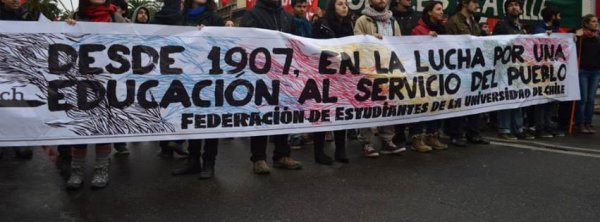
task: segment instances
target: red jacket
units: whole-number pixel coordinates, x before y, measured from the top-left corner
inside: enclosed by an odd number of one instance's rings
[[[411,35],[429,35],[430,29],[425,23],[422,19],[419,19],[418,23],[417,24],[413,29],[411,33]]]

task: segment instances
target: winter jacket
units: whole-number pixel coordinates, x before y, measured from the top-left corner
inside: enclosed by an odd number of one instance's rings
[[[579,36],[581,37],[577,37],[576,47],[578,48],[578,53],[581,53],[580,64],[579,68],[582,69],[592,71],[596,71],[600,70],[600,64],[597,59],[600,58],[600,37],[597,36],[593,37]]]
[[[241,22],[240,27],[249,27],[266,29],[279,31],[287,33],[292,33],[292,24],[293,16],[283,10],[280,1],[274,4],[267,2],[269,0],[258,0],[257,4],[250,10],[246,11],[243,17]]]
[[[422,16],[420,12],[415,11],[410,8],[405,12],[395,11],[394,9],[393,13],[394,17],[399,24],[401,31],[402,35],[410,35],[413,29],[417,26],[418,22]]]
[[[19,21],[32,21],[33,19],[30,14],[25,8],[21,7],[15,11],[9,10],[2,6],[0,6],[0,20]]]
[[[179,0],[165,0],[163,6],[160,11],[157,12],[154,16],[154,17],[150,22],[151,24],[168,25],[179,25],[182,21],[183,18],[180,7],[181,7],[181,1]]]
[[[375,33],[379,33],[377,25],[375,19],[374,21],[371,17],[364,15],[363,15],[357,19],[354,29],[354,34],[357,35],[365,34],[368,35],[374,35]],[[393,36],[401,36],[401,31],[399,25],[393,17],[390,19],[393,25]]]
[[[225,25],[223,19],[212,11],[205,11],[200,17],[194,20],[191,19],[185,16],[183,18],[182,25],[189,26],[196,26],[200,25],[209,26],[223,26]]]
[[[411,32],[411,35],[429,35],[429,33],[431,30],[422,19],[419,19],[418,23],[417,24],[413,29]]]
[[[526,34],[525,30],[523,29],[522,25],[520,26],[509,20],[504,19],[497,23],[493,31],[493,35],[509,35],[522,34]]]
[[[446,29],[448,34],[459,35],[464,34],[462,35],[467,35],[480,36],[481,34],[481,30],[477,22],[476,23],[473,17],[469,18],[468,18],[470,22],[470,26],[467,22],[467,18],[461,13],[459,12],[449,18],[447,23],[446,24]]]
[[[329,20],[325,17],[326,18],[320,18],[313,26],[313,38],[322,39],[334,38],[338,38],[355,35],[354,34],[352,21],[347,22],[349,23],[339,24],[333,24],[341,27],[334,28],[331,24]]]
[[[551,27],[547,27],[545,22],[543,21],[541,21],[532,26],[532,30],[531,33],[533,34],[546,33],[546,30],[552,30],[552,32],[557,33],[558,33],[559,29],[558,25],[555,25]]]
[[[111,23],[128,23],[128,19],[127,21],[124,17],[117,13],[113,13],[111,16]],[[82,22],[91,21],[91,19],[86,17],[81,16],[80,13],[76,12],[74,14],[74,19],[78,21],[84,21]]]
[[[299,36],[306,37],[312,37],[313,33],[312,32],[312,26],[311,24],[306,18],[298,16],[294,16],[292,22],[292,34]]]

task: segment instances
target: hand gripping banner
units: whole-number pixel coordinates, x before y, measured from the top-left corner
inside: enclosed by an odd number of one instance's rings
[[[579,100],[579,93],[575,46],[571,35],[561,34],[529,36],[521,35],[484,37],[452,36],[387,37],[382,40],[369,36],[356,36],[339,39],[319,40],[298,37],[273,31],[241,28],[212,28],[174,27],[150,25],[79,23],[73,27],[63,23],[0,22],[0,104],[0,146],[74,144],[235,137],[337,130],[417,122],[510,109],[555,101]]]

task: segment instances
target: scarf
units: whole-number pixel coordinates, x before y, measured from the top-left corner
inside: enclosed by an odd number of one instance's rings
[[[596,31],[585,28],[583,30],[583,36],[587,38],[594,38],[599,37],[597,29]]]
[[[195,7],[197,8],[187,10],[187,20],[190,21],[197,21],[204,13],[207,9],[207,6],[198,6],[200,7]]]
[[[436,23],[435,24],[432,20],[431,22],[431,18],[427,13],[423,13],[422,20],[431,31],[435,31],[438,35],[443,35],[447,33],[445,27],[441,21]]]
[[[91,6],[87,8],[83,11],[84,15],[89,18],[91,22],[111,22],[112,18],[112,16],[117,10],[116,6],[112,4],[108,4],[110,5],[103,5]]]
[[[363,15],[366,15],[377,21],[384,22],[390,22],[388,21],[392,18],[393,14],[391,11],[386,9],[385,11],[381,12],[378,11],[373,8],[369,5],[370,6],[365,6],[365,8],[362,12]]]

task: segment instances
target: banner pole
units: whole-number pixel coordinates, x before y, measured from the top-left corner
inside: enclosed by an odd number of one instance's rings
[[[576,109],[576,102],[575,99],[572,103],[570,119],[569,125],[568,134],[571,135],[573,134],[574,120],[575,113]],[[579,43],[578,58],[577,57],[578,63],[577,62],[578,69],[578,73],[581,59],[581,55],[582,47],[581,49],[582,43],[582,42],[580,39]],[[577,39],[577,36],[576,37]]]

